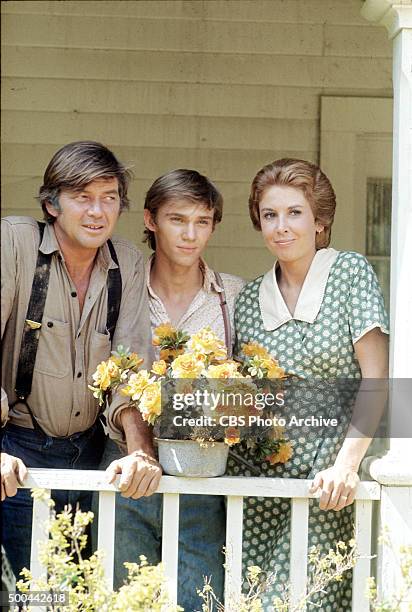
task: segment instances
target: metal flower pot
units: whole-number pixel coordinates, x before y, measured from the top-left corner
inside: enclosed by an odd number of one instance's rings
[[[189,440],[177,440],[156,438],[159,455],[159,461],[165,473],[173,476],[196,477],[216,477],[225,474],[229,448],[224,442],[217,442],[211,443],[206,447],[202,447],[197,441]]]

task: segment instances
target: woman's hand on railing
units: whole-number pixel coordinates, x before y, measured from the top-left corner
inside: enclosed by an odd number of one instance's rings
[[[27,475],[27,469],[21,459],[20,459],[3,452],[1,454],[1,502],[7,497],[12,497],[16,495],[17,490],[17,486],[22,484]]]
[[[314,478],[308,493],[312,494],[321,489],[319,508],[323,510],[333,510],[338,511],[354,502],[357,486],[360,480],[357,471],[354,470],[352,466],[336,465],[318,472]]]
[[[155,458],[143,451],[135,451],[124,457],[114,461],[106,468],[106,473],[109,483],[113,483],[118,475],[120,474],[119,488],[123,496],[135,499],[145,496],[149,496],[156,492],[159,485],[162,474],[162,470],[160,465]]]

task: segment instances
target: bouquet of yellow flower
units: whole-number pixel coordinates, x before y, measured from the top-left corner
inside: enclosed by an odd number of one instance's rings
[[[224,441],[229,447],[240,442],[241,434],[239,427],[232,424],[228,416],[239,418],[260,413],[252,401],[258,389],[255,383],[256,379],[263,383],[268,379],[281,379],[285,377],[285,373],[276,360],[260,345],[252,343],[242,346],[242,361],[228,359],[225,343],[207,326],[195,334],[189,335],[172,327],[169,322],[154,329],[153,345],[159,347],[161,358],[153,363],[151,370],[140,369],[143,359],[120,346],[110,359],[99,364],[93,376],[93,384],[89,387],[102,405],[108,394],[118,391],[129,399],[129,404],[137,408],[145,421],[153,426],[162,414],[162,391],[169,386],[183,394],[191,393],[196,382],[196,389],[212,387],[238,398],[238,403],[218,403],[212,407],[218,417],[227,417],[224,429]],[[274,427],[263,443],[256,441],[255,448],[259,457],[272,463],[286,462],[291,454],[291,445],[283,436],[279,429]],[[195,425],[191,431],[191,437],[203,443],[215,441],[212,427]],[[248,447],[254,444],[249,435]],[[248,394],[249,402],[245,401]]]

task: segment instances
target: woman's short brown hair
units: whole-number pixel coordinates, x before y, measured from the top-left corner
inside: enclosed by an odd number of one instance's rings
[[[147,192],[144,205],[145,209],[149,210],[153,219],[155,220],[157,212],[161,206],[167,202],[182,200],[187,200],[204,205],[210,210],[214,210],[213,224],[219,223],[222,219],[223,199],[221,194],[215,185],[205,176],[194,170],[186,169],[176,169],[165,174],[156,179]],[[156,250],[155,233],[147,228],[145,228],[143,242],[147,242],[152,250]]]
[[[249,200],[249,212],[254,228],[260,231],[261,227],[259,211],[259,204],[266,189],[274,185],[281,185],[293,187],[301,190],[311,206],[316,221],[325,228],[316,237],[316,249],[325,248],[330,244],[331,228],[334,218],[336,203],[336,197],[330,181],[317,165],[304,160],[284,158],[275,161],[263,167],[256,175],[252,182]]]
[[[53,223],[55,218],[47,212],[46,203],[51,203],[58,211],[60,209],[58,196],[63,189],[78,191],[82,190],[86,185],[97,179],[117,178],[119,187],[120,205],[120,211],[128,209],[130,204],[127,194],[131,173],[129,169],[121,163],[107,147],[97,142],[91,141],[79,141],[65,145],[55,153],[48,165],[44,174],[43,183],[39,191],[39,200],[42,206],[44,218],[48,223]]]

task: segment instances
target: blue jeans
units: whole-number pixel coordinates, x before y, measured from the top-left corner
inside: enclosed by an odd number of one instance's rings
[[[195,495],[180,495],[180,506],[178,576],[178,603],[188,612],[201,609],[201,601],[195,589],[201,589],[204,583],[203,576],[211,577],[211,582],[217,596],[222,600],[224,587],[224,561],[223,548],[225,544],[225,505],[223,496]],[[135,500],[116,495],[116,525],[115,548],[114,587],[118,588],[122,585],[127,574],[123,564],[126,561],[137,562],[140,555],[146,555],[149,564],[158,564],[161,559],[162,529],[162,494],[155,494],[149,497]],[[106,447],[101,466],[104,470],[110,462],[122,456],[114,442],[107,440]]]
[[[85,432],[81,432],[67,438],[55,438],[43,435],[35,430],[8,424],[2,433],[2,451],[19,458],[29,467],[59,469],[98,469],[104,446],[104,433],[99,421],[91,428]],[[32,519],[32,501],[30,489],[19,489],[15,496],[7,498],[2,505],[2,542],[14,573],[17,578],[22,568],[30,566]],[[67,491],[57,490],[52,491],[56,512],[60,512],[68,503],[75,509],[77,502],[83,512],[91,509],[92,493],[87,491]]]

